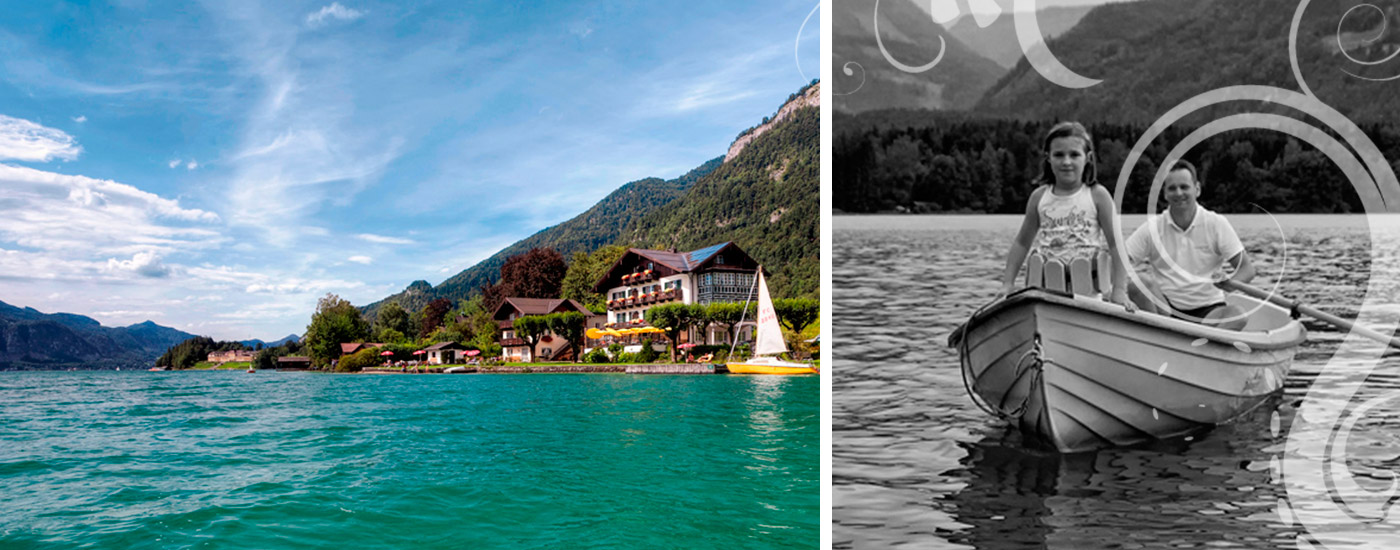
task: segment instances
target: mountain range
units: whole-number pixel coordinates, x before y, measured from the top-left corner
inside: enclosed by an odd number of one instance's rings
[[[1260,85],[1299,90],[1290,59],[1290,30],[1296,4],[1282,5],[1272,0],[1141,0],[1137,2],[1101,5],[1090,11],[1070,30],[1048,45],[1066,67],[1102,83],[1085,89],[1071,90],[1049,83],[1023,61],[991,87],[972,110],[991,116],[1033,120],[1064,119],[1145,124],[1193,96],[1228,86]],[[1309,88],[1324,102],[1360,124],[1389,121],[1400,115],[1400,95],[1381,91],[1400,70],[1400,63],[1382,63],[1400,48],[1400,7],[1358,10],[1344,18],[1350,8],[1364,3],[1359,0],[1319,0],[1310,3],[1302,18],[1297,39],[1298,64]],[[1248,102],[1230,102],[1201,111],[1195,122],[1244,111],[1293,112],[1281,107]]]
[[[590,252],[610,243],[639,248],[692,250],[731,240],[771,271],[770,289],[776,297],[816,297],[819,288],[820,84],[815,82],[791,95],[771,117],[739,134],[724,154],[704,163],[677,179],[650,178],[627,183],[576,217],[523,239],[436,285],[417,280],[404,290],[361,308],[372,319],[383,304],[394,300],[409,311],[415,311],[436,298],[467,299],[498,279],[504,259],[536,247],[554,248],[569,259],[576,252]]]
[[[20,308],[0,301],[0,370],[43,370],[69,368],[93,369],[128,368],[144,368],[150,366],[166,349],[195,335],[147,321],[124,327],[105,327],[90,317],[68,313],[43,313],[29,307]]]
[[[1010,70],[1023,58],[1023,51],[1017,37],[1013,12],[1007,10],[986,27],[982,28],[975,17],[969,15],[958,18],[947,26],[949,32],[978,54],[994,62],[1004,69]],[[1094,6],[1077,6],[1073,7],[1051,7],[1042,9],[1037,12],[1038,25],[1043,38],[1048,41],[1063,34],[1078,24]]]
[[[972,107],[1006,70],[965,43],[909,0],[887,0],[879,3],[879,42],[876,38],[876,0],[846,0],[833,3],[832,45],[833,89],[833,109],[838,112],[855,113],[876,109],[904,108],[917,109],[966,109]],[[880,48],[882,43],[891,56],[904,65],[919,67],[943,56],[931,70],[911,73],[901,70],[887,61]],[[944,40],[945,47],[940,51],[940,38]]]

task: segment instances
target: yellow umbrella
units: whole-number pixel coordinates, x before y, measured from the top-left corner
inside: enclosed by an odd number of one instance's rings
[[[605,329],[597,332],[601,333],[600,334],[608,336],[614,336],[614,337],[623,335],[622,333],[615,329]]]
[[[663,329],[655,327],[647,327],[636,330],[640,333],[662,333],[666,332]]]
[[[590,339],[597,339],[601,338],[605,334],[597,328],[590,328],[586,330],[586,337]]]
[[[618,335],[624,336],[633,334],[637,333],[637,329],[629,328],[617,330]]]

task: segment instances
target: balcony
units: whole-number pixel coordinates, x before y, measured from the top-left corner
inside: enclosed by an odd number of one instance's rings
[[[655,275],[652,270],[645,270],[643,271],[624,275],[620,278],[623,284],[635,284],[655,280]]]

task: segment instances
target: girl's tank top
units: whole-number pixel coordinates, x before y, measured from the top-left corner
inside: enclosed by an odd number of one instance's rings
[[[1053,193],[1053,187],[1043,193],[1037,208],[1040,224],[1032,250],[1048,259],[1056,259],[1067,265],[1072,260],[1082,257],[1094,260],[1100,250],[1106,249],[1105,241],[1097,219],[1097,210],[1093,200],[1090,185],[1086,184],[1070,196],[1058,196]]]

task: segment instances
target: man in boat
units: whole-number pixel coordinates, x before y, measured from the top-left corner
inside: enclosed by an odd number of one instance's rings
[[[1151,217],[1128,238],[1125,248],[1132,265],[1139,266],[1138,273],[1147,290],[1171,307],[1166,311],[1134,284],[1129,285],[1129,297],[1143,310],[1177,317],[1230,330],[1239,330],[1247,324],[1244,309],[1226,303],[1224,292],[1218,284],[1228,278],[1245,284],[1254,277],[1255,271],[1248,254],[1228,220],[1198,204],[1201,185],[1196,168],[1188,161],[1178,160],[1165,178],[1163,192],[1168,204],[1167,212]],[[1218,274],[1225,265],[1233,275]]]

